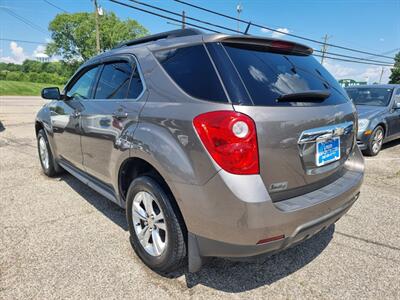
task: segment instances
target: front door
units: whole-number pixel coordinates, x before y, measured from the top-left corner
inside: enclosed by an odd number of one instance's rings
[[[144,103],[143,91],[142,80],[137,70],[136,61],[133,56],[129,56],[121,58],[113,58],[114,60],[105,63],[102,68],[94,95],[94,99],[82,101],[84,108],[81,115],[82,121],[82,146],[84,166],[86,172],[105,183],[109,184],[113,182],[113,176],[119,159],[124,151],[128,155],[130,149],[126,145],[126,136],[130,134],[136,127],[138,120],[139,113]]]
[[[400,135],[400,107],[399,109],[397,105],[398,105],[400,104],[400,88],[398,88],[396,93],[394,97],[394,101],[392,110],[389,112],[389,116],[387,117],[388,129],[388,133],[387,135],[389,138],[394,137]]]
[[[95,82],[98,67],[96,67],[83,71],[74,78],[66,89],[64,99],[59,101],[54,101],[50,107],[51,115],[51,123],[53,128],[56,151],[58,157],[67,161],[76,167],[83,168],[83,159],[80,138],[81,140],[80,117],[83,109],[82,100],[92,97],[93,85]]]

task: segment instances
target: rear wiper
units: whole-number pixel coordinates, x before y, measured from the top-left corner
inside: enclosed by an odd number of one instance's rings
[[[285,94],[280,96],[275,100],[278,102],[321,102],[330,96],[330,92],[328,91],[319,90],[316,90],[312,91],[308,91],[295,93]]]

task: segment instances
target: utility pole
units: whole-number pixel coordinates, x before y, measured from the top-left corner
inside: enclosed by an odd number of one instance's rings
[[[322,52],[321,57],[321,64],[323,65],[324,60],[325,56],[325,52],[326,53],[328,48],[327,43],[327,42],[330,37],[326,34],[325,33],[324,39],[323,37],[324,41],[321,52]]]
[[[93,0],[94,6],[95,12],[94,10],[95,15],[95,19],[96,33],[96,49],[97,53],[100,53],[100,41],[99,24],[99,18],[98,5],[97,0]]]
[[[379,83],[381,83],[383,74],[384,72],[384,67],[382,67],[380,76]]]
[[[185,11],[182,11],[182,29],[185,29],[186,25],[186,16]]]
[[[238,14],[238,16],[237,31],[240,31],[240,15],[243,10],[243,7],[240,2],[239,2],[237,6],[236,5],[236,9]]]

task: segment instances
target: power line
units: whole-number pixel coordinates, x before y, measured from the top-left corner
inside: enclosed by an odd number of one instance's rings
[[[30,27],[47,35],[48,34],[47,30],[44,29],[40,26],[21,16],[9,9],[4,7],[0,7],[0,9],[1,9],[10,15],[19,20]]]
[[[242,34],[242,32],[237,30],[233,29],[223,26],[213,23],[201,20],[197,18],[192,17],[185,15],[185,19],[193,20],[194,21],[204,24],[212,26],[218,28],[233,32]],[[177,16],[182,17],[182,14],[162,8],[145,3],[140,1],[134,0],[129,0],[127,1],[133,2],[137,4],[155,9],[159,11],[161,11]]]
[[[350,56],[334,53],[325,52],[326,54],[344,57],[356,59],[357,60],[343,59],[335,57],[324,57],[330,59],[356,63],[363,64],[383,66],[393,66],[390,63],[381,61],[369,60],[367,61],[378,62],[376,63],[370,63],[359,61],[360,60],[367,60],[365,59],[359,58],[352,56]],[[167,19],[182,24],[183,20],[173,18],[160,14],[144,9],[140,8],[124,3],[114,0],[108,0],[120,5],[124,6],[147,13]],[[161,8],[153,6],[149,4],[145,4],[142,2],[135,0],[127,0],[129,1],[144,5],[152,8],[178,16],[181,16],[181,14]],[[186,23],[188,25],[213,32],[220,33],[220,32],[214,30],[207,27],[201,26],[191,23]],[[206,22],[201,20],[195,18],[191,18],[191,19],[202,23]],[[221,26],[224,29],[232,31],[237,31],[227,27]],[[209,22],[205,24],[213,26],[220,26]],[[314,56],[323,57],[320,55],[314,54]],[[187,19],[191,17],[186,16]],[[314,51],[322,52],[318,50]]]
[[[285,35],[304,40],[311,42],[321,44],[325,44],[318,40],[313,39],[289,33],[275,29],[265,26],[248,21],[243,20],[224,14],[205,8],[198,5],[192,4],[182,0],[172,0],[178,2],[185,5],[223,17],[243,23],[250,24],[255,27],[262,28]],[[385,56],[369,52],[359,50],[334,44],[326,43],[327,46],[341,49],[354,52],[370,55],[374,55],[374,56],[383,58],[394,59],[394,57]]]
[[[108,0],[111,2],[127,7],[140,11],[166,19],[177,22],[182,23],[182,20],[173,18],[163,15],[144,9],[137,7],[124,3],[114,0]],[[202,26],[187,22],[186,21],[186,25],[209,31],[216,33],[222,33],[215,30]]]
[[[54,4],[47,0],[43,0],[43,1],[51,6],[54,6],[52,7],[56,8],[61,11],[65,13],[69,13],[68,11]]]
[[[345,59],[334,57],[326,56],[325,54],[324,58],[327,59],[337,60],[347,62],[357,63],[362,64],[372,65],[381,66],[386,66],[390,67],[394,65],[392,64],[386,64],[372,63],[360,61],[351,60],[349,59]],[[314,56],[319,57],[323,57],[322,55],[314,54],[313,54]]]
[[[45,42],[31,41],[24,40],[14,39],[4,38],[0,38],[0,40],[4,41],[17,42],[23,43],[38,44],[44,45],[49,44]]]
[[[346,55],[332,52],[329,52],[325,51],[324,53],[329,55],[332,55],[341,57],[354,59],[363,61],[374,62],[386,64],[391,64],[390,62],[374,60],[366,58],[360,58],[353,56]],[[316,49],[314,49],[314,53],[315,52],[323,53],[324,52],[323,51]]]

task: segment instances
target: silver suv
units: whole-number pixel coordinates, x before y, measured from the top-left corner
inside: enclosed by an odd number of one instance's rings
[[[40,161],[45,174],[52,177],[64,169],[125,210],[133,248],[146,265],[159,272],[169,272],[188,262],[190,272],[199,270],[205,257],[215,256],[235,258],[250,257],[283,250],[305,240],[336,222],[357,200],[364,173],[363,159],[356,142],[357,124],[356,112],[346,93],[329,73],[313,58],[311,48],[292,42],[250,36],[206,35],[192,28],[163,33],[127,42],[86,62],[69,81],[61,94],[57,88],[45,88],[41,97],[52,100],[37,113],[36,128]]]

